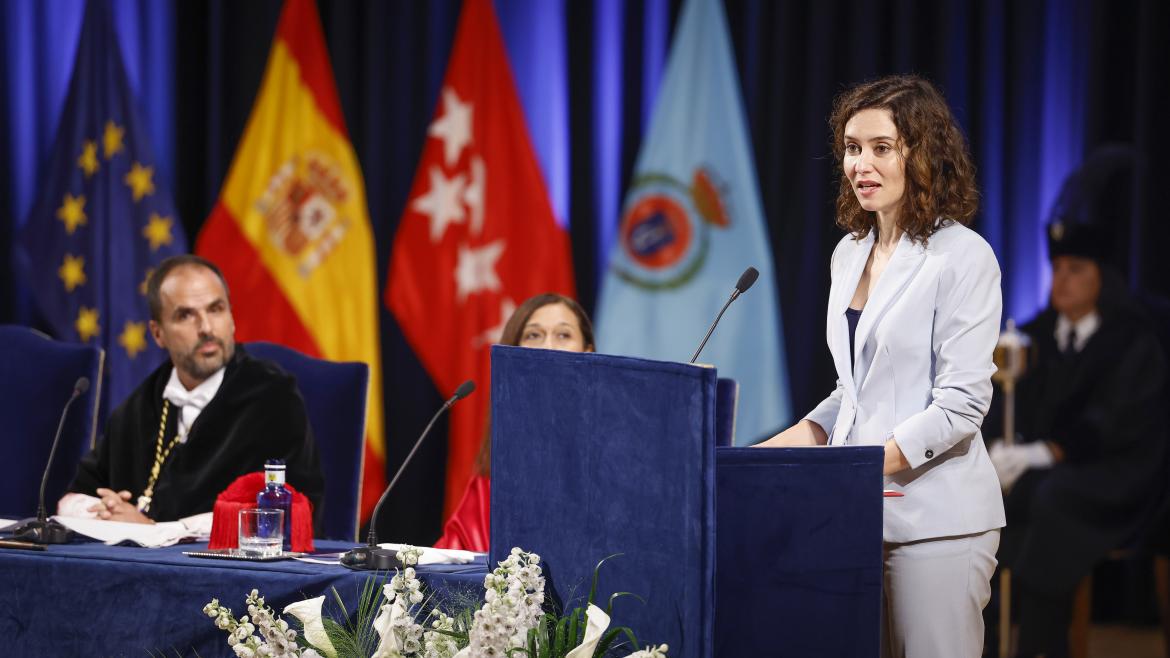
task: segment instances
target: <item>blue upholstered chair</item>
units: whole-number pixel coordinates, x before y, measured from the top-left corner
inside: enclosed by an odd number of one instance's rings
[[[252,356],[273,361],[295,377],[305,403],[319,453],[325,482],[321,537],[355,542],[357,535],[369,373],[369,367],[365,363],[332,362],[307,356],[284,346],[265,342],[247,343],[245,348]]]
[[[91,385],[70,408],[46,486],[45,497],[47,514],[54,515],[57,502],[75,475],[78,462],[94,443],[104,354],[100,347],[56,341],[27,327],[0,324],[0,456],[0,517],[19,519],[35,515],[42,477],[62,411],[79,377],[88,377]]]

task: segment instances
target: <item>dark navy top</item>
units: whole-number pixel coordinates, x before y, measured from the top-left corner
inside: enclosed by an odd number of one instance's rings
[[[853,366],[855,350],[854,346],[856,329],[863,310],[847,308],[845,312],[848,323],[850,344],[851,365]]]

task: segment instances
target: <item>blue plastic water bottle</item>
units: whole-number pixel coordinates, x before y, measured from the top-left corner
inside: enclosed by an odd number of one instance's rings
[[[283,460],[275,459],[265,461],[265,488],[257,494],[257,505],[260,508],[279,509],[284,510],[283,551],[291,551],[291,531],[292,495],[285,485],[285,475],[286,467]]]

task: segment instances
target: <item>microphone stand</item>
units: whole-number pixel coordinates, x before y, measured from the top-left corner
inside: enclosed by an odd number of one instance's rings
[[[748,267],[740,277],[733,292],[723,305],[718,314],[710,326],[698,347],[690,359],[688,363],[694,363],[705,346],[726,310],[739,296],[753,285],[759,276],[759,272],[753,267]]]
[[[690,359],[688,363],[694,363],[705,346],[720,320],[723,315],[732,302],[739,296],[740,292],[737,288],[723,305],[712,324],[710,326],[698,347]]]
[[[380,510],[388,495],[403,473],[407,465],[440,416],[458,401],[472,392],[475,387],[473,382],[469,380],[460,386],[432,417],[379,499],[370,518],[366,545],[354,548],[342,555],[339,561],[342,565],[354,570],[374,570],[381,571],[404,567],[396,555],[396,551],[378,548],[376,538],[376,523]]]
[[[45,502],[45,490],[50,471],[69,408],[89,387],[89,380],[82,376],[75,384],[73,391],[62,412],[40,486],[36,519],[28,519],[13,529],[13,537],[39,544],[63,544],[69,541],[69,530],[57,521],[48,519]]]

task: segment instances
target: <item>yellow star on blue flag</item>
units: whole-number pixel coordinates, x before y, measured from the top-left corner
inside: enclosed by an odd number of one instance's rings
[[[104,389],[109,391],[109,406],[116,406],[167,356],[146,336],[147,303],[139,288],[145,274],[165,258],[188,251],[169,189],[160,175],[147,132],[127,80],[107,0],[89,0],[86,8],[69,90],[47,166],[38,182],[40,193],[17,239],[18,269],[32,290],[39,312],[58,339],[98,343],[106,352]]]

